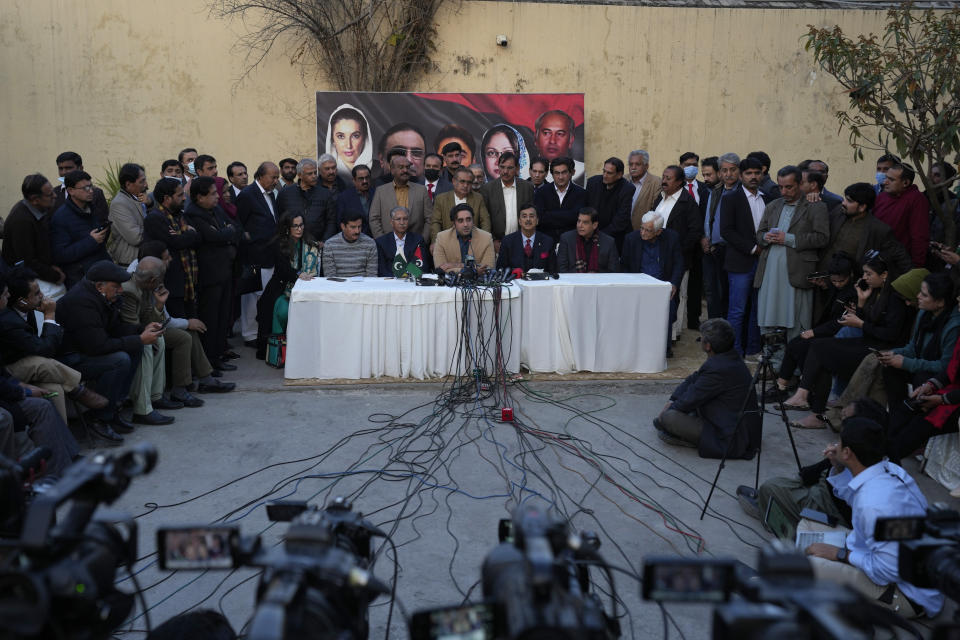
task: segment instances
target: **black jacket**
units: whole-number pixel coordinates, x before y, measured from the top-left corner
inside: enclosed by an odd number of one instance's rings
[[[586,191],[581,187],[571,182],[568,186],[568,190],[561,205],[553,184],[546,184],[534,194],[534,203],[539,216],[538,232],[548,233],[557,243],[562,234],[575,229],[579,211],[586,206]]]
[[[62,297],[58,302],[56,310],[56,320],[62,326],[64,337],[60,353],[79,353],[90,356],[99,356],[123,350],[130,352],[141,347],[138,327],[123,322],[120,316],[119,301],[109,305],[106,300],[96,289],[94,283],[84,279]]]
[[[216,285],[230,281],[233,274],[233,263],[236,256],[241,230],[235,224],[231,223],[225,212],[217,206],[209,210],[203,209],[191,202],[185,214],[190,225],[198,231],[202,240],[197,250],[199,277],[201,287]]]
[[[315,241],[320,242],[324,241],[338,232],[336,199],[331,191],[318,185],[309,190],[303,190],[299,185],[295,184],[283,188],[277,199],[277,208],[280,216],[286,213],[293,215],[299,214],[304,217],[305,227]]]
[[[700,457],[721,458],[729,449],[728,457],[733,458],[751,459],[759,447],[761,432],[761,420],[757,410],[757,399],[750,372],[736,351],[732,349],[724,353],[710,356],[697,371],[686,378],[671,396],[673,409],[687,413],[695,413],[705,421],[699,444]],[[747,410],[742,417],[743,423],[738,431],[738,418],[746,396]]]
[[[244,264],[269,267],[271,260],[266,249],[266,245],[276,233],[276,228],[279,217],[279,204],[273,203],[273,214],[267,199],[273,199],[272,192],[262,193],[259,184],[255,182],[242,189],[235,202],[238,218],[243,228],[244,233],[241,243],[241,260]]]
[[[658,238],[659,242],[659,263],[662,273],[659,279],[668,281],[679,290],[685,269],[685,265],[677,233],[670,229],[664,229]],[[621,260],[621,271],[632,273],[642,273],[642,257],[643,241],[640,230],[629,233],[624,242],[624,248]]]
[[[665,229],[672,230],[677,233],[680,244],[681,251],[686,255],[694,250],[703,236],[703,219],[700,214],[700,210],[696,201],[687,191],[681,190],[678,200],[671,211]],[[653,203],[653,210],[659,205],[663,197],[661,193]]]
[[[108,221],[109,207],[103,190],[95,186],[93,188],[93,198],[90,207],[94,217],[98,225]],[[67,201],[67,192],[64,184],[58,184],[54,189],[55,200],[53,207],[53,212],[58,209]]]
[[[17,311],[9,307],[0,313],[0,359],[5,364],[10,364],[28,356],[37,356],[49,358],[55,357],[62,343],[63,337],[63,330],[59,325],[48,322],[44,322],[39,336],[35,327],[21,317]],[[33,312],[29,311],[28,319],[32,320]]]
[[[633,185],[625,178],[621,178],[614,185],[612,189],[608,190],[602,181],[603,175],[597,175],[589,178],[586,185],[587,199],[587,206],[596,208],[599,214],[599,231],[611,236],[615,239],[618,249],[622,248],[625,235],[632,230],[631,217],[632,201],[635,189]]]
[[[748,273],[756,266],[759,254],[751,254],[752,249],[756,246],[756,234],[757,230],[749,203],[741,185],[735,189],[724,193],[719,206],[720,224],[720,232],[727,245],[724,268],[729,272],[736,273]],[[762,191],[758,191],[766,205],[767,197]]]
[[[396,255],[396,244],[392,230],[375,239],[378,253],[378,275],[382,277],[393,277],[393,262]],[[419,246],[423,263],[422,272],[432,271],[432,257],[424,239],[421,235],[409,231],[404,238],[404,255],[408,261],[413,260],[415,251]]]
[[[36,273],[42,281],[57,282],[61,275],[53,268],[54,262],[51,249],[50,232],[51,211],[38,220],[29,209],[22,199],[13,208],[3,224],[3,237],[2,256],[9,265],[13,265],[22,260],[24,265]]]
[[[151,210],[147,215],[144,222],[144,240],[164,241],[171,256],[172,260],[167,268],[164,283],[172,298],[184,298],[185,292],[186,273],[184,273],[181,255],[182,251],[196,250],[200,245],[202,240],[200,234],[197,230],[181,231],[179,224],[174,224],[169,221],[164,211],[158,210]],[[178,220],[183,214],[175,216]]]
[[[577,230],[572,230],[562,234],[557,251],[557,262],[558,272],[576,272],[576,260]],[[599,232],[598,267],[601,273],[620,271],[619,253],[612,237]]]
[[[524,251],[524,238],[521,231],[514,232],[503,237],[496,265],[498,269],[508,267],[512,269],[520,268],[525,271],[535,268],[541,269],[549,273],[557,273],[557,259],[552,238],[548,235],[537,230],[532,245],[532,255],[528,258]]]
[[[101,260],[112,260],[106,248],[107,242],[98,243],[89,235],[100,223],[93,211],[85,212],[79,209],[70,198],[53,214],[50,226],[50,238],[53,261],[66,273],[66,287],[71,287],[82,279],[88,267]]]
[[[341,193],[336,197],[336,201],[334,213],[328,221],[327,239],[340,230],[340,216],[347,212],[359,212],[363,214],[363,223],[361,232],[372,237],[372,234],[369,223],[369,210],[375,192],[375,188],[372,184],[367,193],[366,202],[366,208],[364,208],[360,194],[354,186]]]

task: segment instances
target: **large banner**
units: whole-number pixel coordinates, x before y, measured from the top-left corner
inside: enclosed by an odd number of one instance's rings
[[[461,162],[465,167],[475,163],[483,166],[487,181],[499,177],[498,159],[502,152],[510,150],[519,158],[519,176],[525,179],[529,176],[530,162],[539,156],[548,160],[563,156],[573,157],[576,165],[574,181],[583,185],[584,163],[584,94],[406,93],[339,92],[317,92],[318,157],[326,152],[337,158],[339,174],[352,185],[351,169],[357,163],[369,166],[374,176],[389,173],[385,159],[392,148],[403,148],[411,162],[411,171],[422,181],[424,155],[439,152],[446,143],[456,140],[464,150]]]

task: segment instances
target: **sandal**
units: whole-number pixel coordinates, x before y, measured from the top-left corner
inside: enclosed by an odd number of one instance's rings
[[[799,421],[795,421],[790,423],[791,428],[812,430],[810,429],[825,429],[829,427],[833,429],[832,423],[822,414],[813,414]],[[817,424],[814,425],[803,421],[811,418],[817,420]]]
[[[786,402],[782,402],[775,405],[774,408],[778,410],[797,411],[809,411],[810,409],[809,404],[804,404],[798,405],[794,404],[790,404]]]

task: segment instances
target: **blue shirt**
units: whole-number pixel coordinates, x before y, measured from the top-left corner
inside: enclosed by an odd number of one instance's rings
[[[908,473],[899,466],[885,460],[867,468],[855,477],[846,468],[843,472],[827,477],[835,495],[851,505],[853,530],[847,536],[846,545],[849,550],[848,562],[865,573],[871,581],[880,586],[896,583],[904,595],[923,607],[930,617],[936,616],[943,608],[944,596],[936,589],[922,589],[904,581],[899,577],[898,564],[899,543],[895,541],[879,542],[873,538],[876,520],[881,517],[897,517],[922,516],[926,514],[927,502],[924,496]]]
[[[645,240],[641,241],[642,254],[641,255],[641,272],[657,279],[662,279],[662,269],[659,261],[660,255],[660,243],[659,238],[653,242],[649,242]]]

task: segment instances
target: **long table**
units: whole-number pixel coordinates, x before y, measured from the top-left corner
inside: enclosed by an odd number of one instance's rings
[[[420,287],[411,282],[393,279],[358,277],[339,282],[321,278],[297,282],[292,291],[287,333],[287,351],[285,377],[289,379],[359,379],[385,376],[423,379],[463,373],[478,364],[490,373],[496,345],[493,328],[496,311],[502,337],[501,351],[504,367],[509,371],[520,371],[519,333],[520,309],[518,287],[504,287],[495,306],[492,290],[487,290],[478,310],[474,299],[467,300],[470,321],[469,348],[461,349],[458,328],[465,302],[459,290],[445,287]],[[478,348],[482,334],[489,349],[483,354]]]
[[[577,371],[658,373],[666,368],[666,344],[671,284],[643,274],[616,273],[602,274],[561,274],[559,280],[533,281],[520,281],[522,310],[520,351],[521,361],[530,371],[567,373]]]

